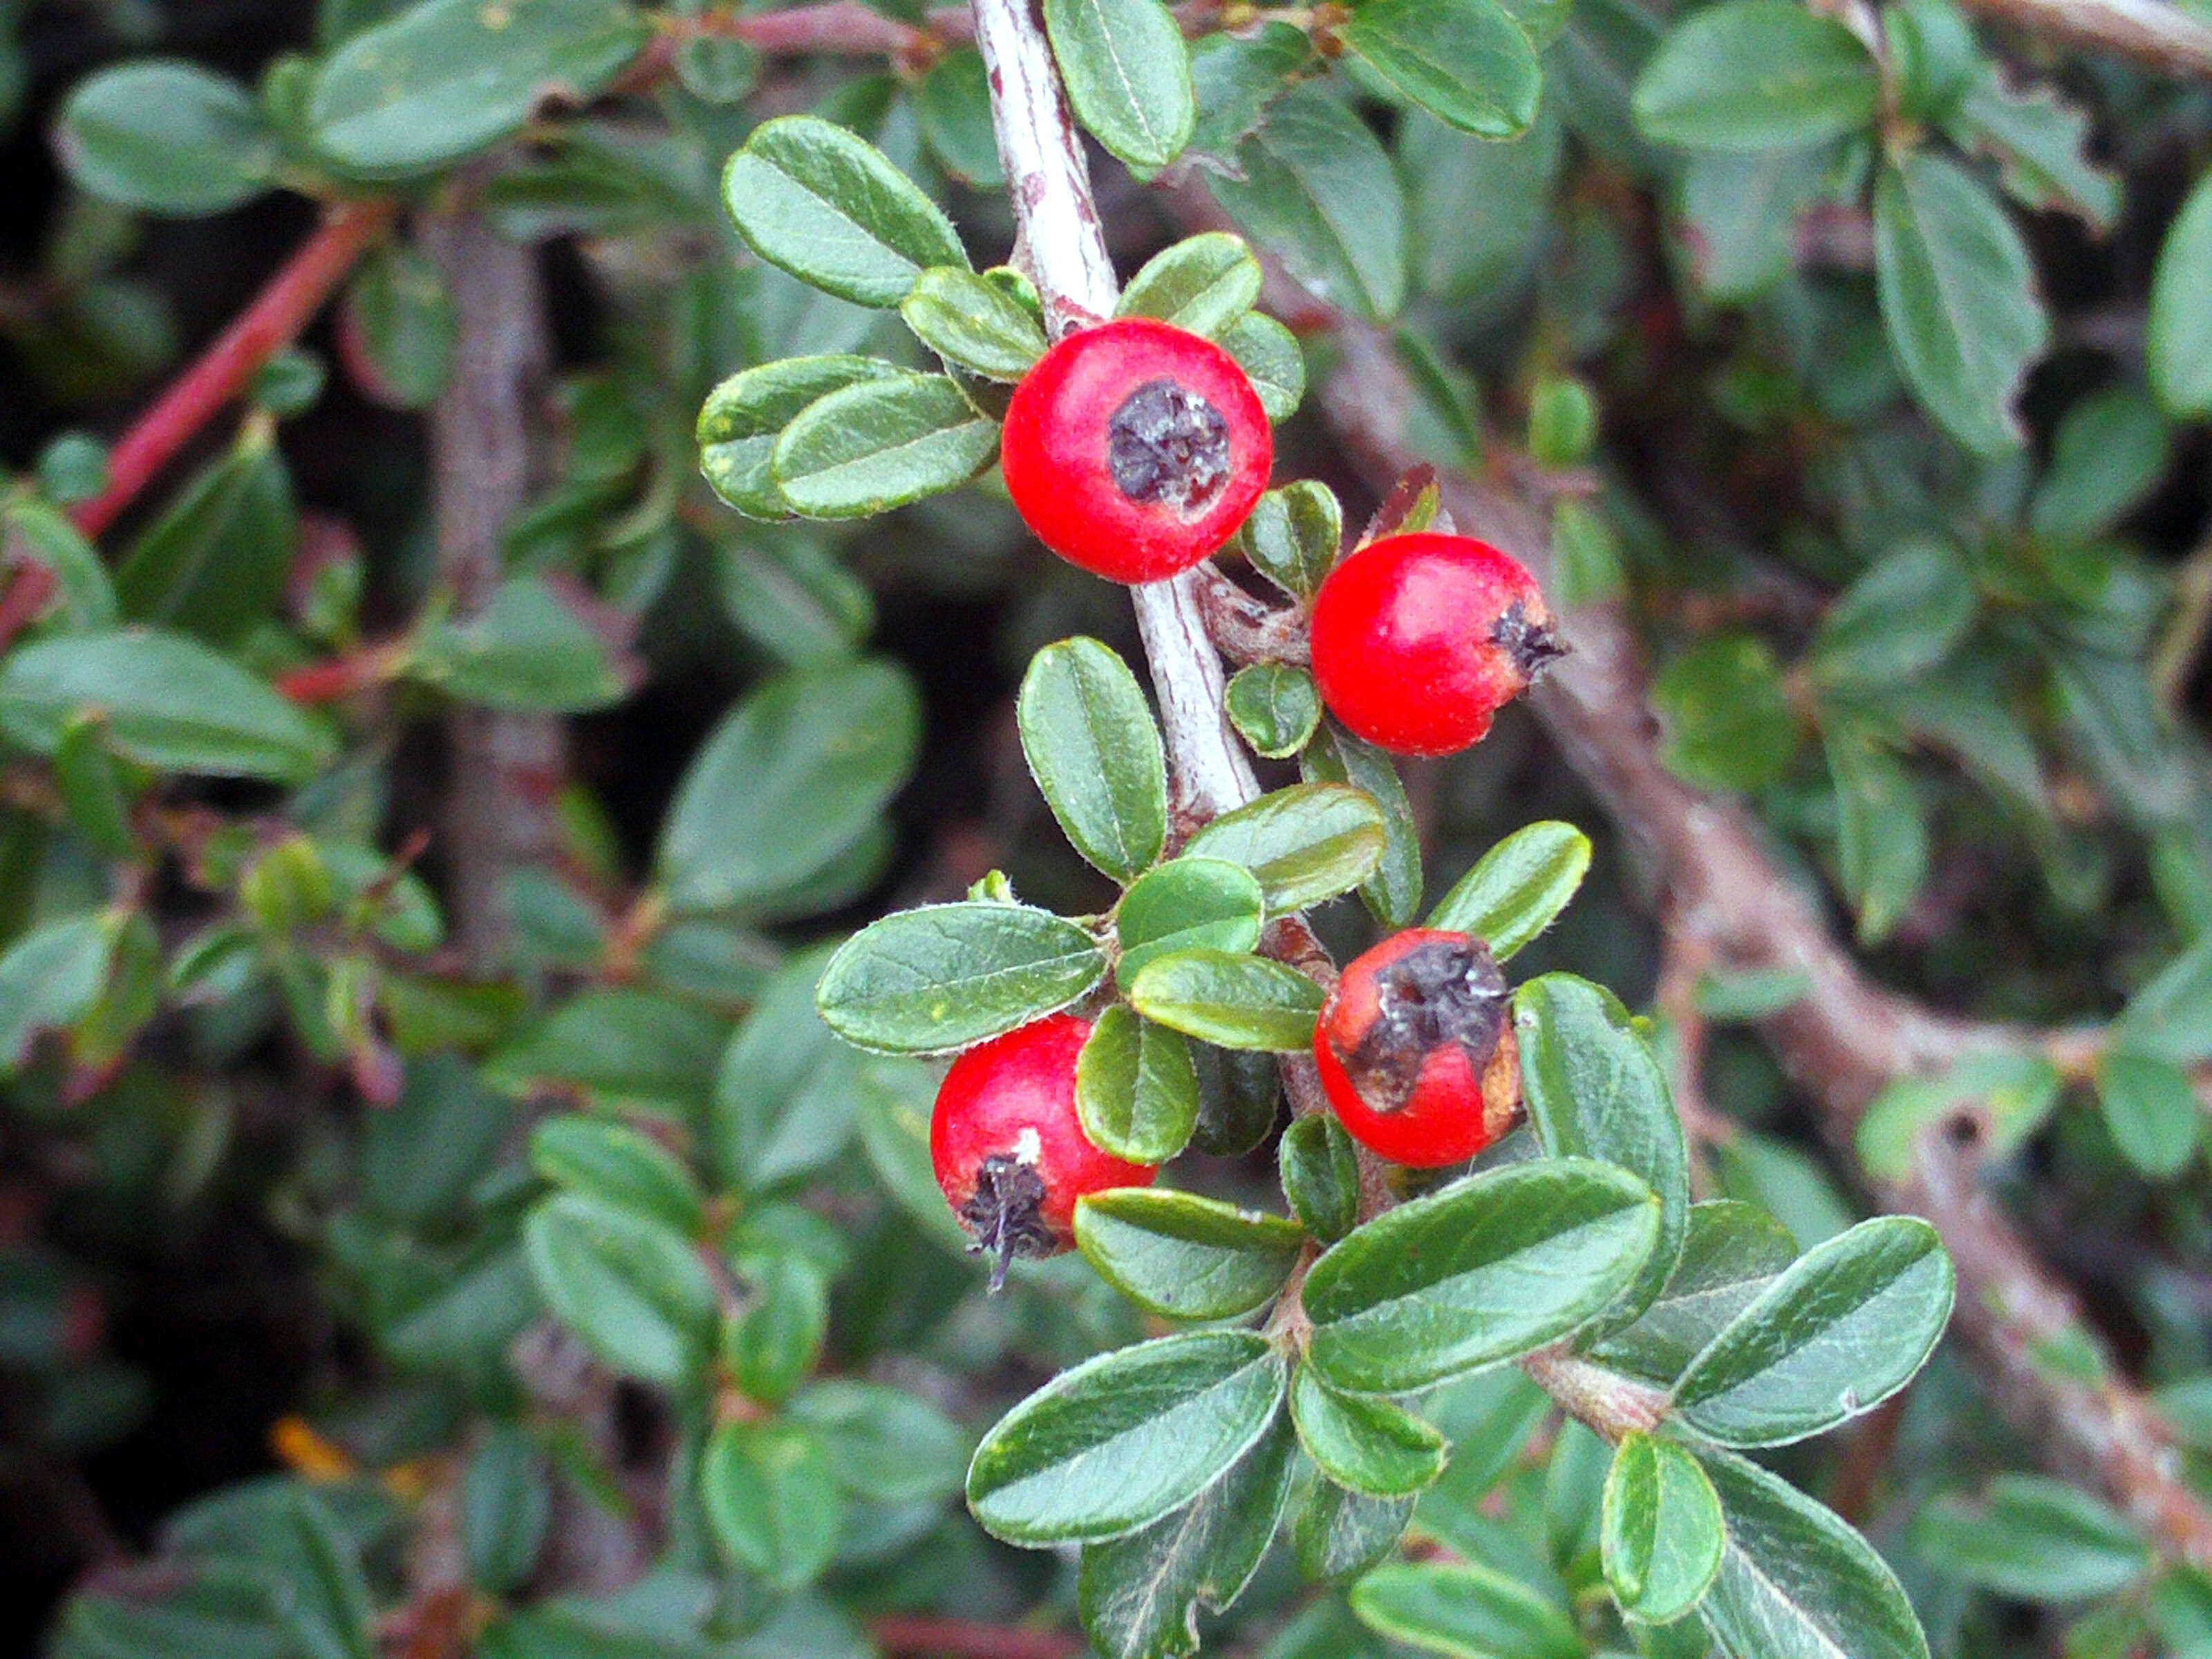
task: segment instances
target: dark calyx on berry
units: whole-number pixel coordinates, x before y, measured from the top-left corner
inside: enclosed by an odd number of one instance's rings
[[[1046,1194],[1045,1182],[1035,1165],[1000,1153],[984,1158],[977,1166],[974,1194],[958,1212],[974,1237],[969,1253],[992,1255],[990,1290],[1001,1290],[1013,1257],[1040,1258],[1054,1255],[1057,1242],[1041,1214]]]
[[[1418,945],[1376,971],[1376,1016],[1352,1054],[1341,1056],[1364,1100],[1376,1112],[1401,1109],[1412,1096],[1431,1055],[1443,1044],[1453,1044],[1466,1052],[1473,1077],[1480,1078],[1495,1054],[1507,1017],[1508,991],[1504,975],[1488,949],[1478,940],[1436,940]]]
[[[1197,517],[1219,496],[1230,477],[1230,446],[1226,420],[1210,401],[1164,377],[1140,385],[1109,419],[1108,461],[1115,486],[1128,500],[1149,505],[1164,505],[1182,517]]]
[[[1554,629],[1548,623],[1531,621],[1522,603],[1516,600],[1508,607],[1492,629],[1491,641],[1506,653],[1523,678],[1533,684],[1550,665],[1567,654],[1566,647],[1559,642]]]

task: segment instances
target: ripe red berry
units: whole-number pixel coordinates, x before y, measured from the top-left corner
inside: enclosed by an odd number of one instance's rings
[[[969,1048],[955,1060],[938,1092],[931,1127],[931,1156],[938,1184],[975,1242],[972,1250],[994,1254],[993,1287],[1001,1285],[1011,1258],[1050,1255],[1071,1245],[1075,1201],[1086,1194],[1111,1188],[1150,1185],[1158,1169],[1112,1158],[1092,1145],[1081,1127],[1075,1100],[1077,1059],[1091,1028],[1089,1022],[1064,1014],[1051,1016]]]
[[[1350,962],[1322,1008],[1316,1030],[1315,1054],[1326,1094],[1340,1121],[1354,1139],[1391,1162],[1423,1169],[1469,1159],[1512,1127],[1522,1111],[1517,1047],[1510,1020],[1506,982],[1485,942],[1467,933],[1416,928],[1399,933]]]
[[[1495,711],[1518,696],[1562,653],[1543,594],[1525,566],[1496,548],[1469,537],[1425,532],[1383,538],[1355,552],[1328,574],[1315,599],[1310,633],[1313,668],[1323,702],[1352,733],[1395,753],[1442,756],[1465,748],[1486,734]]]
[[[1212,341],[1158,320],[1132,317],[1080,330],[1053,346],[1018,385],[1006,416],[1000,463],[1009,493],[1027,525],[1049,549],[1088,571],[1125,584],[1158,580],[1191,567],[1228,541],[1266,487],[1273,459],[1267,414],[1242,367]]]

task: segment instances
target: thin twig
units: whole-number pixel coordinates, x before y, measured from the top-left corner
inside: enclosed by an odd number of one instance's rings
[[[2212,77],[2212,28],[2167,0],[1964,0],[1969,9],[2045,38],[2088,48],[2112,52],[2178,77]]]
[[[902,1656],[943,1656],[945,1659],[1077,1659],[1089,1650],[1080,1638],[1061,1632],[991,1625],[972,1621],[921,1615],[885,1614],[870,1620],[870,1630],[878,1644],[890,1653]]]
[[[106,529],[187,442],[248,386],[259,368],[298,336],[340,283],[390,223],[396,209],[388,200],[343,204],[331,210],[319,229],[297,250],[246,309],[129,429],[111,452],[108,489],[72,510],[73,522],[89,537]]]
[[[2150,678],[2161,707],[2178,714],[2212,627],[2212,538],[2209,538],[2183,563],[2174,576],[2176,607],[2154,651]]]

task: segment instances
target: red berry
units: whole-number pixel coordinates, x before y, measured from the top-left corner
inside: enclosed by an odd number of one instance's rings
[[[1486,735],[1495,711],[1521,694],[1559,654],[1550,613],[1534,577],[1520,562],[1496,548],[1472,538],[1425,532],[1383,538],[1353,553],[1328,574],[1316,597],[1311,622],[1312,665],[1324,703],[1352,733],[1395,753],[1442,756],[1465,748]]]
[[[1051,348],[1015,389],[1003,426],[1000,461],[1008,491],[1026,524],[1049,549],[1088,571],[1126,584],[1158,580],[1193,566],[1228,541],[1266,487],[1273,458],[1267,416],[1243,370],[1224,350],[1202,337],[1154,319],[1133,317],[1080,330]]]
[[[1517,1045],[1511,1029],[1505,980],[1484,941],[1462,933],[1416,928],[1399,933],[1350,962],[1322,1008],[1316,1030],[1315,1054],[1326,1094],[1340,1121],[1352,1138],[1391,1162],[1429,1169],[1466,1160],[1492,1144],[1517,1122],[1521,1108]]]
[[[1150,1185],[1158,1169],[1112,1158],[1092,1145],[1082,1128],[1075,1102],[1077,1059],[1092,1026],[1087,1021],[1063,1014],[1048,1017],[966,1050],[953,1062],[938,1092],[931,1127],[931,1153],[935,1176],[949,1203],[975,1240],[973,1250],[994,1254],[993,1287],[1000,1285],[1012,1256],[1047,1256],[1070,1247],[1076,1200],[1085,1194],[1117,1187]]]

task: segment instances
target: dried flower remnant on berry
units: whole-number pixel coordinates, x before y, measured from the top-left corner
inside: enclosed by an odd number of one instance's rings
[[[1376,974],[1376,1015],[1352,1052],[1341,1055],[1363,1097],[1377,1112],[1401,1109],[1416,1088],[1434,1051],[1448,1043],[1461,1048],[1477,1076],[1490,1063],[1505,1023],[1508,995],[1504,977],[1486,945],[1472,938],[1443,936],[1416,946]]]
[[[1109,422],[1109,460],[1116,488],[1132,501],[1164,505],[1186,518],[1201,514],[1218,498],[1230,477],[1230,448],[1227,423],[1218,410],[1201,395],[1168,379],[1156,379],[1139,387],[1116,410]]]
[[[969,1253],[988,1255],[991,1260],[989,1287],[994,1293],[1002,1289],[1012,1260],[1017,1257],[1036,1259],[1055,1254],[1059,1243],[1041,1214],[1047,1188],[1033,1161],[1023,1162],[1018,1156],[992,1154],[976,1166],[975,1192],[957,1212],[972,1235]]]

